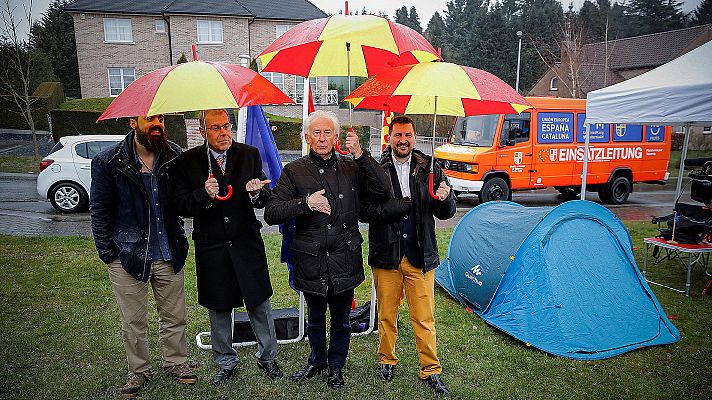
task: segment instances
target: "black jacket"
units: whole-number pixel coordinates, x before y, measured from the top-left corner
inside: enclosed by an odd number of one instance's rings
[[[360,217],[362,221],[369,223],[369,265],[377,268],[398,269],[404,251],[400,245],[401,234],[398,222],[409,212],[410,206],[415,209],[415,222],[418,244],[423,253],[424,273],[435,268],[439,265],[438,247],[436,242],[434,217],[443,220],[451,218],[455,214],[456,208],[453,190],[444,201],[432,199],[428,191],[428,181],[431,157],[413,149],[411,163],[415,163],[414,175],[411,179],[411,199],[395,199],[390,177],[391,172],[390,168],[393,163],[390,146],[384,151],[380,163],[382,168],[389,177],[389,192],[387,196],[369,190],[362,200]],[[440,167],[436,165],[434,169],[434,190],[443,181],[448,182]]]
[[[265,210],[265,221],[273,225],[295,219],[295,237],[291,248],[294,253],[294,288],[307,293],[326,296],[329,285],[333,285],[334,294],[338,294],[358,286],[364,279],[361,244],[363,240],[358,228],[359,199],[360,193],[365,192],[367,186],[374,192],[386,196],[389,185],[386,176],[371,155],[366,152],[357,160],[348,157],[342,157],[334,153],[328,162],[312,153],[286,165]],[[330,215],[310,210],[306,200],[309,195],[324,188],[332,210]],[[333,186],[323,181],[325,172],[335,177]]]
[[[248,181],[255,178],[266,179],[263,174],[261,157],[257,149],[251,146],[234,142],[227,152],[227,160],[224,177],[214,157],[210,157],[214,174],[221,187],[220,193],[224,194],[228,183],[233,187],[233,196],[225,201],[212,200],[203,187],[208,177],[208,157],[205,145],[188,150],[178,158],[172,171],[174,209],[182,216],[193,217],[193,230],[192,237],[195,243],[196,271],[199,304],[213,310],[228,310],[245,304],[248,308],[256,306],[272,296],[272,291],[264,245],[260,232],[262,225],[256,218],[254,208],[262,208],[272,193],[265,185],[255,200],[251,200],[245,186]]]
[[[139,170],[136,166],[134,151],[134,132],[130,132],[120,143],[100,153],[92,160],[91,171],[92,179],[90,201],[91,225],[96,246],[100,259],[107,264],[119,258],[124,269],[136,279],[146,282],[150,274],[149,231],[150,212],[149,199]],[[161,155],[161,161],[157,174],[159,178],[158,193],[172,258],[171,262],[176,273],[183,268],[187,256],[188,246],[182,220],[170,207],[170,179],[168,174],[181,150],[176,144],[169,142],[169,146]]]

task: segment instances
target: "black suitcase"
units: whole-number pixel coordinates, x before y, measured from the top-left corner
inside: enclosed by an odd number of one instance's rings
[[[276,335],[278,340],[295,339],[299,334],[299,310],[295,308],[284,308],[280,309],[272,309],[274,320]],[[247,312],[239,312],[234,310],[234,320],[233,343],[249,342],[257,340],[250,324]]]

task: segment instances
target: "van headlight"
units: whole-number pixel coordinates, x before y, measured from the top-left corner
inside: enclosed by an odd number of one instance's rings
[[[478,164],[465,164],[465,172],[474,173],[478,173]]]

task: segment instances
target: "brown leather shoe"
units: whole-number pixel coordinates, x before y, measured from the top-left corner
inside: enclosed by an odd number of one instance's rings
[[[130,372],[126,383],[123,387],[120,392],[123,399],[133,399],[137,397],[139,392],[141,388],[147,384],[153,377],[153,371],[150,369],[142,373],[136,373]]]
[[[164,366],[163,369],[166,373],[174,377],[179,383],[186,384],[195,384],[198,380],[197,375],[195,371],[196,367],[194,363],[186,361],[185,363],[169,366]]]

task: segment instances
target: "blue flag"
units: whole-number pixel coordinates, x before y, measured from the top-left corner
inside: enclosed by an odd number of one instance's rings
[[[249,106],[247,109],[247,117],[245,143],[258,149],[262,160],[262,168],[266,178],[271,180],[270,188],[273,189],[281,175],[282,169],[282,165],[278,150],[271,131],[269,123],[261,106]],[[291,246],[293,239],[295,227],[294,220],[288,222],[280,225],[280,231],[283,236],[280,261],[288,265],[289,275],[289,284],[294,290],[293,281],[293,271],[294,267]]]

